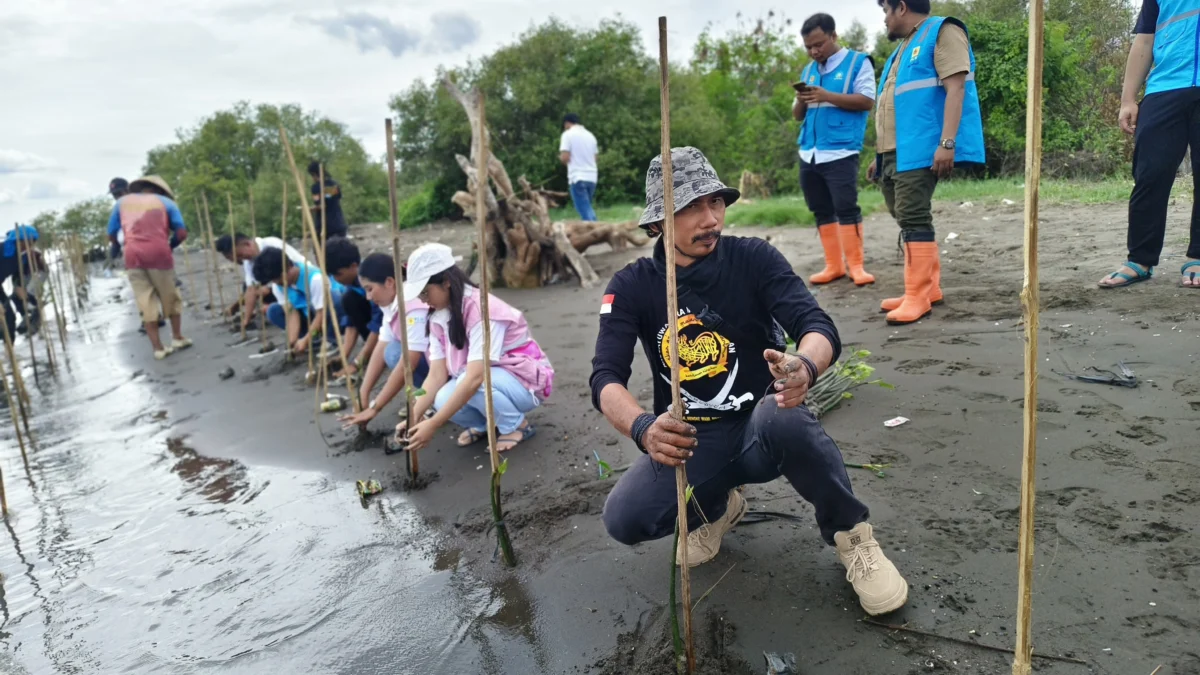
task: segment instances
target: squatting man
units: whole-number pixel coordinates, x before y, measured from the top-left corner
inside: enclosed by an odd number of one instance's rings
[[[839,448],[803,403],[812,382],[838,358],[841,346],[837,329],[779,251],[761,239],[722,236],[726,207],[739,199],[739,192],[723,184],[701,151],[686,146],[672,150],[674,191],[679,344],[684,421],[676,421],[667,412],[671,399],[664,244],[660,237],[651,258],[642,258],[616,273],[605,292],[591,378],[593,403],[619,432],[631,438],[643,452],[609,493],[602,516],[607,530],[615,540],[631,545],[672,535],[677,512],[673,467],[684,465],[693,490],[686,547],[690,567],[715,558],[724,535],[745,516],[747,506],[737,487],[786,477],[802,498],[813,504],[822,538],[835,548],[863,608],[872,616],[894,611],[907,601],[908,585],[874,539],[867,506],[854,496]],[[639,223],[652,236],[661,235],[665,217],[662,158],[653,159],[646,176],[646,206]],[[654,413],[645,412],[628,389],[635,345],[640,339],[654,379]],[[796,354],[786,354],[785,332],[798,342]]]

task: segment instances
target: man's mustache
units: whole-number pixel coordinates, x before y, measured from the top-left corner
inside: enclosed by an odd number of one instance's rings
[[[718,238],[721,234],[718,232],[709,232],[711,233],[699,234],[693,237],[692,243],[698,243]]]

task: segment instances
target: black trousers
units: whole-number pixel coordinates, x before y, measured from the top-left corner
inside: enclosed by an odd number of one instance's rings
[[[1192,150],[1193,188],[1195,198],[1200,198],[1200,88],[1187,88],[1147,95],[1141,102],[1135,136],[1135,146],[1132,165],[1135,184],[1130,198],[1128,237],[1129,260],[1144,266],[1158,266],[1164,242],[1167,211],[1171,190],[1179,167],[1189,146]],[[1200,200],[1194,200],[1187,257],[1200,259]]]
[[[800,185],[808,208],[814,215],[818,226],[834,223],[846,225],[857,225],[861,220],[861,210],[858,204],[858,181],[859,153],[831,162],[819,163],[800,162]]]

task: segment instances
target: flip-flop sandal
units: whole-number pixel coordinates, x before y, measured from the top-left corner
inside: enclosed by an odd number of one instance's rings
[[[479,442],[487,437],[487,432],[473,429],[468,429],[464,432],[467,438],[466,442],[463,441],[463,435],[460,435],[456,442],[458,447],[467,447]]]
[[[1099,287],[1105,289],[1120,288],[1151,279],[1153,274],[1153,267],[1146,267],[1131,261],[1126,261],[1123,266],[1128,267],[1134,270],[1135,275],[1131,275],[1123,273],[1119,270],[1109,275],[1106,279],[1123,279],[1122,283],[1110,285],[1098,284]]]
[[[1200,261],[1194,261],[1196,260],[1185,263],[1180,269],[1181,275],[1187,276],[1191,285],[1180,283],[1180,287],[1192,289],[1200,289],[1200,284],[1198,284],[1198,275],[1200,272],[1194,271],[1189,272],[1190,269],[1195,268],[1200,268]]]
[[[497,439],[497,453],[503,453],[512,450],[518,445],[536,435],[536,429],[531,423],[527,423],[526,427],[517,429],[514,433],[520,432],[521,436],[519,439]],[[501,447],[501,443],[510,444],[506,447]]]

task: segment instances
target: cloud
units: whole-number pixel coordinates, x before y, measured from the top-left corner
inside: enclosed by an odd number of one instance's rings
[[[481,32],[479,23],[475,18],[464,13],[439,13],[432,16],[433,29],[428,42],[437,46],[436,51],[450,53],[472,45],[478,41]]]
[[[80,197],[91,193],[87,184],[81,181],[70,179],[54,181],[49,180],[35,179],[23,190],[23,198],[33,200],[42,200]]]
[[[379,50],[385,50],[397,58],[424,45],[427,51],[439,53],[452,53],[479,41],[481,31],[479,22],[465,12],[437,13],[431,19],[431,31],[426,35],[406,26],[398,24],[385,17],[362,11],[342,13],[331,17],[303,17],[297,20],[317,27],[334,39],[354,44],[364,53]]]
[[[353,12],[327,18],[305,18],[301,20],[321,28],[326,34],[336,39],[353,43],[364,53],[379,49],[385,49],[394,57],[400,57],[405,53],[416,48],[421,41],[421,37],[417,32],[394,23],[389,19],[364,12]]]
[[[13,194],[9,192],[4,190],[0,190],[0,205],[14,202],[15,198]]]
[[[55,167],[53,162],[37,155],[16,150],[11,150],[0,148],[0,175],[7,174],[44,171]]]

